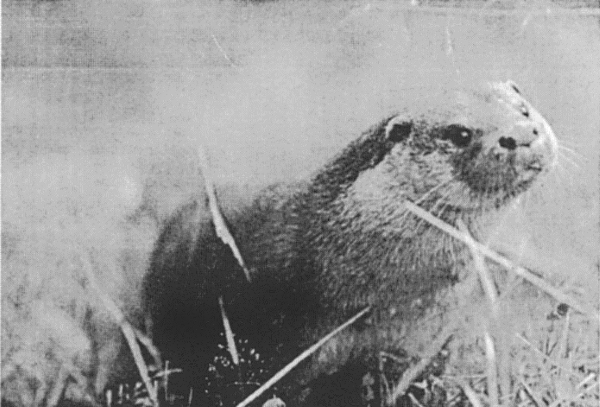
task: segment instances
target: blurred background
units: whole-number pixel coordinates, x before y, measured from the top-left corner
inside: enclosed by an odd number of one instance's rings
[[[70,198],[96,214],[116,216],[135,207],[145,198],[163,217],[200,188],[196,152],[197,142],[206,144],[217,182],[252,188],[276,181],[308,176],[349,140],[392,111],[427,100],[427,93],[447,87],[509,78],[519,83],[527,97],[550,122],[564,147],[560,167],[535,197],[533,226],[539,242],[553,256],[568,259],[562,266],[594,268],[598,242],[598,149],[600,130],[600,25],[597,1],[458,1],[454,2],[338,1],[116,1],[49,1],[3,0],[2,97],[3,220],[7,222],[39,221]]]
[[[249,192],[269,183],[307,177],[350,140],[386,115],[416,103],[436,103],[426,96],[447,88],[495,80],[513,79],[553,127],[562,145],[559,167],[523,199],[523,205],[500,224],[496,239],[561,282],[598,298],[600,87],[600,11],[598,1],[327,1],[218,1],[204,0],[54,1],[2,0],[2,202],[3,256],[16,251],[17,241],[27,242],[12,264],[31,278],[24,283],[3,272],[3,299],[38,275],[56,279],[66,268],[57,266],[72,254],[74,242],[104,250],[102,255],[122,263],[121,249],[132,245],[137,269],[126,285],[116,276],[115,291],[126,289],[133,297],[156,232],[155,224],[137,224],[135,239],[122,223],[140,207],[151,208],[155,220],[162,220],[184,201],[202,190],[196,151],[200,142],[207,146],[216,182]]]

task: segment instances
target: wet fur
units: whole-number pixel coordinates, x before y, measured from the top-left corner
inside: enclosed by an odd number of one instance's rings
[[[293,358],[298,352],[368,305],[374,309],[367,322],[358,323],[329,343],[288,381],[292,387],[301,387],[323,373],[330,373],[349,361],[373,357],[378,350],[397,350],[405,323],[431,307],[437,293],[457,281],[468,260],[468,253],[458,242],[407,212],[401,203],[406,199],[416,202],[451,224],[460,217],[478,234],[478,221],[530,186],[540,170],[552,166],[556,140],[543,119],[509,83],[492,85],[485,93],[457,97],[458,102],[443,110],[417,115],[398,114],[387,118],[356,139],[307,183],[288,186],[276,186],[264,191],[252,205],[227,215],[232,232],[251,271],[252,282],[247,282],[228,249],[216,236],[203,203],[195,203],[183,209],[167,224],[157,245],[145,289],[146,299],[154,324],[156,341],[189,373],[187,385],[199,384],[222,330],[216,297],[223,295],[236,335],[249,339],[259,352],[273,360],[274,370]],[[513,125],[523,118],[522,106],[527,106],[527,122],[515,131]],[[469,129],[467,145],[461,145],[461,129]]]

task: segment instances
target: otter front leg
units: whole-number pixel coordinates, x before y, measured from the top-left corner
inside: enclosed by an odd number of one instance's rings
[[[389,321],[377,323],[368,318],[331,339],[306,363],[301,365],[290,380],[297,390],[288,394],[292,397],[283,400],[294,406],[378,406],[387,403],[387,399],[407,370],[419,361],[418,357],[403,349],[404,325],[401,321]],[[413,397],[419,400],[427,400],[427,405],[436,404],[439,397],[433,397],[431,391],[412,385],[405,396],[399,397],[390,405],[405,405]],[[424,379],[432,373],[431,366],[415,381],[427,383]]]
[[[378,405],[378,363],[376,355],[365,346],[364,332],[352,328],[348,328],[328,341],[311,357],[295,368],[285,380],[285,390],[282,397],[289,406],[358,406],[362,407]],[[310,332],[306,335],[312,338],[324,337],[320,332]]]

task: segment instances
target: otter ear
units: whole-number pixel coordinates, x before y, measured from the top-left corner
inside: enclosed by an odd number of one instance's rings
[[[393,142],[400,142],[408,138],[412,130],[413,126],[412,121],[407,118],[403,116],[393,116],[387,123],[385,129],[386,140],[387,139]]]

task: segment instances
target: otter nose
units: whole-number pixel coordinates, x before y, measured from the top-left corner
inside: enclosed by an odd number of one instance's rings
[[[510,136],[502,137],[498,140],[500,147],[509,150],[513,150],[520,146],[530,146],[539,136],[540,131],[535,123],[528,122],[524,123],[517,123],[511,131]]]

